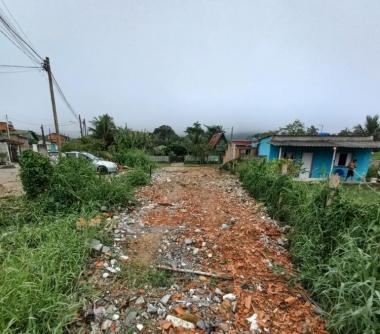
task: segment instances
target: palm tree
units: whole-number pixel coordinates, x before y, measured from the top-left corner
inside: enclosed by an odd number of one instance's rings
[[[89,129],[92,133],[92,135],[94,138],[102,140],[107,147],[113,143],[114,141],[114,137],[116,130],[116,126],[111,116],[107,114],[105,114],[98,117],[95,117],[90,123],[94,126]]]
[[[353,130],[355,134],[362,135],[373,136],[376,140],[380,139],[380,130],[379,115],[372,116],[368,115],[366,117],[366,121],[363,127],[361,124],[355,126]]]

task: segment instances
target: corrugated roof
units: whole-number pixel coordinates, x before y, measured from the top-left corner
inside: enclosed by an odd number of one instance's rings
[[[374,141],[373,136],[366,136],[368,137],[360,136],[273,136],[270,143],[275,146],[282,146],[305,147],[335,147],[358,148],[380,148],[380,142]]]
[[[224,136],[224,133],[222,132],[220,133],[215,133],[211,138],[208,144],[208,148],[210,149],[214,149],[215,147]]]

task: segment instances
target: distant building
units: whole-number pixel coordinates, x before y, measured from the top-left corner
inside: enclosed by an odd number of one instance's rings
[[[211,138],[208,144],[209,157],[210,156],[217,156],[220,163],[222,160],[224,155],[227,148],[228,142],[223,132],[219,132],[221,133],[215,133]]]
[[[225,163],[232,160],[244,158],[248,158],[252,157],[256,155],[257,140],[255,139],[253,140],[239,139],[237,140],[233,140],[229,143],[223,159],[224,164]]]
[[[48,141],[52,142],[50,143],[58,144],[58,134],[54,133],[50,133],[47,137]],[[60,139],[61,144],[62,143],[67,142],[70,138],[67,136],[61,134],[59,135]]]
[[[302,166],[299,178],[303,179],[318,178],[325,178],[332,174],[337,174],[342,177],[347,176],[348,165],[351,160],[357,159],[354,180],[359,181],[366,177],[371,160],[372,154],[372,149],[380,149],[380,142],[374,141],[373,136],[364,137],[358,136],[334,136],[330,135],[318,136],[294,136],[274,135],[260,139],[258,147],[258,155],[269,160],[286,159],[290,159],[302,163]]]
[[[10,122],[8,122],[8,126],[7,128],[7,122],[0,122],[0,133],[6,133],[8,130],[8,128],[9,127],[9,131],[13,131],[15,130],[13,124]]]

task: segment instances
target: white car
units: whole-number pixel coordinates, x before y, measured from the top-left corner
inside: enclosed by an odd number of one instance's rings
[[[97,172],[105,174],[106,173],[116,173],[117,171],[117,165],[114,163],[110,161],[104,160],[100,158],[95,156],[92,154],[87,152],[71,151],[72,152],[67,152],[65,153],[66,157],[83,158],[92,162],[96,168]]]

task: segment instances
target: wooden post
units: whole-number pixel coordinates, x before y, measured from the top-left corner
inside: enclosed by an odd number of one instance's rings
[[[55,127],[55,131],[57,135],[57,143],[59,156],[61,156],[61,140],[60,136],[58,119],[57,115],[55,99],[54,92],[52,75],[51,70],[49,57],[46,57],[44,61],[43,67],[47,72],[48,74],[49,84],[51,99],[53,114]]]
[[[333,154],[331,164],[329,175],[329,177],[330,177],[333,171],[334,164],[336,156],[337,147],[333,147]]]

